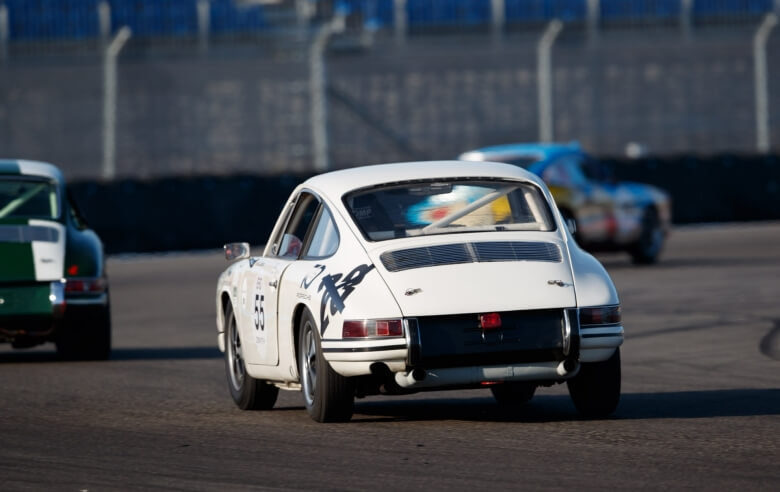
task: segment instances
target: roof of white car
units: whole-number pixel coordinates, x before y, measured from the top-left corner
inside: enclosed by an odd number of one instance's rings
[[[353,168],[326,173],[309,178],[302,186],[308,186],[334,198],[340,197],[352,190],[384,184],[417,180],[464,177],[475,178],[503,178],[517,180],[531,181],[545,188],[541,180],[535,175],[517,166],[502,163],[457,161],[420,161],[411,162],[373,165]]]

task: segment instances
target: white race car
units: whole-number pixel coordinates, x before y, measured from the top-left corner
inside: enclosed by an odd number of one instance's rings
[[[235,403],[242,409],[271,409],[280,389],[302,390],[306,409],[314,420],[322,422],[350,420],[356,397],[456,388],[489,388],[499,404],[521,404],[531,399],[537,387],[566,382],[575,405],[582,414],[596,418],[614,412],[620,397],[620,352],[623,336],[618,295],[610,278],[599,262],[576,245],[542,179],[516,166],[498,163],[444,161],[377,165],[333,172],[313,177],[298,186],[286,203],[261,256],[251,256],[247,242],[225,245],[226,258],[236,260],[218,278],[216,297],[218,343],[225,356],[228,385]]]

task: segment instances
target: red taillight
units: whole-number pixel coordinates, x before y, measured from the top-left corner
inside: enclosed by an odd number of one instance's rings
[[[66,279],[65,290],[66,294],[95,294],[105,292],[107,285],[105,278],[99,277],[97,278],[70,278]]]
[[[67,272],[68,276],[73,277],[77,275],[78,275],[79,269],[79,265],[75,264],[68,267]]]
[[[583,308],[580,309],[580,325],[595,325],[618,324],[622,321],[620,306],[605,306],[607,307]]]
[[[488,313],[486,314],[481,314],[479,318],[480,328],[484,330],[487,329],[493,329],[501,327],[502,323],[501,318],[499,313]]]
[[[390,320],[345,320],[343,324],[342,333],[342,338],[358,338],[381,337],[394,337],[403,336],[403,325],[401,319],[392,319]]]

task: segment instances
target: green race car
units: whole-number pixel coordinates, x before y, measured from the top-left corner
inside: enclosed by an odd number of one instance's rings
[[[70,359],[108,359],[111,351],[111,328],[109,293],[102,244],[97,235],[87,227],[67,193],[63,176],[58,168],[50,164],[21,160],[0,160],[0,343],[11,343],[14,348],[27,348],[47,342],[55,342],[59,356]]]

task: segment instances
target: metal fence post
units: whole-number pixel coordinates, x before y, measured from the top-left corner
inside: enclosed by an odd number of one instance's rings
[[[505,0],[491,0],[492,36],[497,40],[502,37],[506,22],[505,5]]]
[[[314,16],[316,7],[312,0],[296,0],[295,5],[296,19],[298,30],[299,39],[305,39],[308,27],[312,17]]]
[[[395,38],[397,43],[401,44],[405,42],[408,26],[408,19],[406,7],[407,5],[407,0],[394,0],[394,7],[393,16]]]
[[[310,48],[309,58],[310,76],[311,122],[312,142],[314,158],[314,167],[317,172],[327,172],[330,166],[329,157],[327,123],[326,79],[325,52],[329,40],[332,35],[345,30],[346,18],[346,13],[338,10],[329,22],[321,27],[314,39]]]
[[[131,29],[124,25],[104,51],[103,98],[103,152],[102,175],[104,179],[114,179],[115,173],[116,117],[117,95],[117,60],[119,53],[131,35]]]
[[[4,60],[8,55],[8,47],[10,35],[9,30],[9,19],[8,8],[3,2],[0,6],[0,60]]]
[[[601,11],[600,0],[587,0],[586,8],[587,14],[587,28],[588,38],[590,41],[594,41],[598,38],[600,23]]]
[[[757,151],[764,153],[769,151],[770,145],[769,104],[766,46],[769,36],[778,21],[778,16],[774,13],[769,13],[764,18],[754,35],[753,44],[756,119]]]
[[[539,119],[538,123],[539,127],[539,140],[542,142],[550,142],[554,140],[553,121],[553,103],[552,48],[556,39],[563,27],[563,24],[559,19],[552,20],[539,40],[537,47],[537,76],[538,98]]]
[[[111,8],[109,2],[106,0],[102,0],[97,4],[98,14],[98,20],[100,39],[103,46],[104,46],[108,43],[111,33]]]
[[[680,13],[680,18],[679,20],[680,24],[680,28],[682,32],[685,37],[689,37],[692,32],[693,23],[692,25],[693,4],[694,0],[681,0]]]
[[[198,24],[198,36],[199,46],[202,51],[208,50],[210,30],[210,0],[198,0],[196,5]]]

